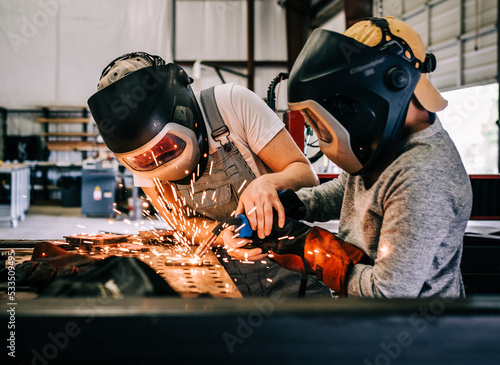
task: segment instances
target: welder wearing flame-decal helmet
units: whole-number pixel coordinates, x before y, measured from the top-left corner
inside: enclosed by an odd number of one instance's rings
[[[201,112],[190,85],[193,81],[182,68],[174,64],[167,64],[159,57],[140,52],[135,52],[118,57],[103,70],[98,86],[98,91],[87,101],[103,140],[119,161],[135,174],[150,179],[157,178],[161,181],[170,181],[182,184],[189,184],[194,170],[203,173],[206,166],[208,153],[207,133]]]
[[[432,113],[444,109],[447,103],[425,75],[435,69],[436,61],[432,54],[427,54],[419,35],[406,24],[391,17],[375,18],[360,22],[349,28],[344,34],[318,29],[313,32],[296,61],[290,75],[288,86],[288,99],[290,110],[300,110],[319,138],[319,145],[324,154],[345,171],[354,175],[363,175],[372,171],[392,157],[401,140],[408,107],[413,94],[424,108]]]

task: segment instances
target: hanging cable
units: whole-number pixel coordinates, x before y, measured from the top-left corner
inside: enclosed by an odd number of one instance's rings
[[[273,79],[268,87],[266,102],[269,107],[274,111],[276,112],[276,96],[275,92],[276,86],[278,86],[281,82],[282,81],[288,79],[289,74],[284,72],[281,72]]]

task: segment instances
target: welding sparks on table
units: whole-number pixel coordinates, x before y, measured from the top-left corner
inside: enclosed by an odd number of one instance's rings
[[[174,64],[168,64],[159,57],[137,51],[115,59],[103,71],[98,86],[99,91],[89,99],[89,106],[104,141],[122,164],[133,173],[135,185],[141,187],[163,219],[174,228],[183,233],[191,243],[199,243],[209,235],[217,223],[229,218],[233,212],[247,214],[250,226],[263,238],[271,233],[273,222],[273,209],[277,211],[280,224],[285,224],[284,209],[278,197],[278,191],[316,185],[318,180],[308,161],[299,150],[276,113],[259,97],[247,89],[235,84],[220,85],[195,94],[190,85],[193,81],[182,68]],[[282,268],[267,258],[267,253],[258,248],[241,248],[251,241],[234,238],[231,226],[224,230],[229,232],[214,240],[214,245],[232,248],[229,253],[221,247],[217,254],[223,266],[235,281],[244,296],[266,296],[278,291],[284,296],[298,296],[302,275]],[[330,296],[330,292],[318,279],[310,278],[307,290],[308,295]]]

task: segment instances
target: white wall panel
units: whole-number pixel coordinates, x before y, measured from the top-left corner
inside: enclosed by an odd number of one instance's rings
[[[403,11],[404,13],[408,13],[413,11],[423,6],[426,2],[426,0],[403,0]]]
[[[175,59],[180,60],[247,60],[247,28],[246,1],[236,0],[232,1],[206,0],[176,0],[175,29]]]
[[[254,50],[255,60],[286,61],[287,57],[286,34],[285,9],[278,5],[277,1],[261,0],[255,1],[255,48]]]
[[[22,0],[16,1],[0,0],[0,79],[3,86],[0,90],[0,106],[8,108],[31,108],[41,105],[85,105],[88,98],[95,90],[102,69],[113,59],[127,52],[139,50],[161,55],[168,60],[171,59],[170,28],[171,0],[144,0],[139,2],[132,0]]]
[[[49,17],[35,2],[1,0],[0,5],[0,28],[1,32],[0,39],[0,78],[2,86],[0,90],[0,106],[9,107],[31,107],[37,104],[50,104],[54,102],[56,91],[56,85],[55,80],[57,76],[58,62],[57,48],[58,44],[56,36],[57,32],[58,12]]]
[[[446,0],[430,8],[430,34],[429,43],[434,44],[455,38],[460,35],[461,28],[460,25],[460,0]]]
[[[485,26],[490,25],[495,23],[497,19],[497,0],[465,0],[464,3],[464,30],[466,33]]]
[[[473,38],[470,38],[464,41],[463,48],[463,65],[464,63],[463,80],[463,84],[484,84],[494,81],[497,73],[497,67],[496,63],[497,59],[497,36],[496,32],[492,32],[477,39]]]
[[[450,44],[449,46],[438,49],[433,52],[437,60],[437,69],[429,75],[430,81],[441,90],[451,89],[456,87],[458,81],[457,79],[459,72],[459,50],[457,44]]]
[[[247,2],[243,0],[176,0],[176,15],[175,60],[230,61],[246,61],[248,56],[247,44],[248,40],[247,27]],[[256,61],[286,61],[287,56],[285,10],[276,1],[264,0],[255,0],[255,10],[254,57]],[[275,73],[276,67],[265,66],[255,68],[254,90],[259,96],[264,97],[267,91],[267,86],[280,71]],[[200,79],[195,87],[208,87],[221,82],[213,70],[203,65]],[[247,86],[247,79],[221,71],[226,82],[237,82],[242,85]],[[236,70],[240,72],[247,73],[246,69]]]

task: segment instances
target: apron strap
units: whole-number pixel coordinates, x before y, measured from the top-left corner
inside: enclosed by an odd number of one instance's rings
[[[214,87],[209,88],[201,91],[200,96],[203,109],[207,118],[207,122],[210,127],[212,132],[211,135],[214,140],[218,142],[222,145],[227,143],[229,134],[230,134],[228,127],[225,124],[220,113],[216,103],[215,96]],[[222,138],[226,138],[227,141],[224,143],[220,142]]]

